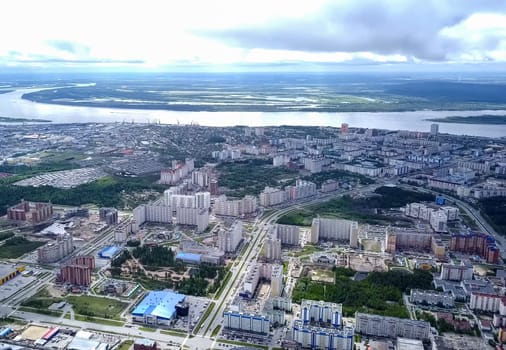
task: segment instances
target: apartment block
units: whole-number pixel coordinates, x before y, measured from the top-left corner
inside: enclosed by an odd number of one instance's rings
[[[442,280],[457,281],[471,280],[473,277],[473,266],[469,263],[464,263],[460,265],[442,264],[440,277]]]
[[[257,198],[253,196],[245,196],[244,198],[236,200],[227,200],[227,197],[224,195],[216,198],[214,205],[214,213],[217,215],[236,217],[246,216],[255,214],[257,210]]]
[[[276,188],[268,187],[266,187],[260,194],[259,198],[260,204],[264,207],[274,206],[282,203],[286,202],[287,198],[287,194],[284,190]]]
[[[412,320],[361,313],[357,312],[355,315],[356,332],[360,334],[373,336],[393,338],[401,337],[422,340],[429,339],[430,328],[430,324],[425,321]]]
[[[241,221],[236,221],[230,229],[221,229],[218,233],[218,248],[222,251],[226,253],[234,253],[242,240],[243,226]]]
[[[448,293],[426,290],[412,289],[410,293],[410,302],[417,304],[423,304],[448,308],[454,307],[455,303],[455,297]]]
[[[342,329],[317,327],[305,324],[300,320],[295,320],[293,328],[293,340],[302,348],[333,350],[352,350],[354,343],[353,339],[354,337],[354,329],[351,327],[343,327]]]
[[[314,218],[312,224],[310,239],[312,244],[321,240],[344,241],[348,243],[352,247],[358,247],[358,223],[354,221],[338,219],[324,218]]]
[[[13,221],[20,221],[27,222],[31,224],[36,224],[45,221],[53,215],[53,207],[51,203],[31,202],[26,201],[22,200],[20,203],[7,209],[7,219]]]
[[[282,245],[300,245],[300,227],[295,225],[291,225],[275,224],[273,227],[274,235],[281,240]]]
[[[56,242],[52,242],[45,245],[37,249],[37,261],[40,263],[52,263],[62,259],[69,254],[74,250],[73,237],[71,233],[64,234],[66,235],[57,236]]]
[[[450,250],[470,254],[479,255],[485,259],[489,263],[497,263],[500,257],[500,253],[495,241],[494,237],[488,235],[483,233],[471,232],[472,233],[452,234],[450,242]]]
[[[178,207],[176,210],[176,223],[179,225],[185,225],[196,226],[197,231],[201,232],[205,231],[209,224],[209,209],[192,208],[182,207]]]

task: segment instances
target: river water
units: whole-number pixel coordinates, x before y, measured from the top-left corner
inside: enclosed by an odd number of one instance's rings
[[[35,89],[22,89],[0,95],[0,117],[15,117],[31,119],[48,119],[55,123],[120,122],[152,123],[157,122],[164,124],[186,124],[195,123],[207,126],[232,126],[237,125],[260,126],[293,125],[316,126],[339,126],[343,123],[348,123],[350,127],[373,128],[393,130],[404,130],[428,132],[433,122],[424,120],[430,118],[439,118],[449,116],[506,115],[506,111],[502,110],[460,111],[432,111],[428,110],[404,112],[249,112],[191,112],[156,110],[126,109],[94,107],[68,106],[33,102],[20,98],[24,93],[36,91]],[[506,125],[502,125],[439,123],[439,132],[463,135],[494,137],[506,137]]]

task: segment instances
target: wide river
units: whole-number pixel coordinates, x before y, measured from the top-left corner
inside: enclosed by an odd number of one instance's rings
[[[32,102],[21,98],[24,93],[35,91],[35,89],[23,89],[0,95],[0,117],[15,117],[31,119],[48,119],[55,123],[120,122],[134,122],[138,123],[157,122],[164,124],[186,124],[195,123],[208,126],[232,126],[237,125],[260,126],[291,125],[322,126],[339,126],[343,123],[348,123],[350,127],[373,128],[393,130],[429,131],[431,122],[424,119],[451,116],[506,115],[506,111],[502,110],[460,111],[433,111],[427,110],[404,112],[336,112],[331,113],[323,112],[189,112],[158,110],[126,109],[94,107],[68,106]],[[439,123],[440,132],[453,134],[492,137],[506,137],[506,125],[500,125]]]

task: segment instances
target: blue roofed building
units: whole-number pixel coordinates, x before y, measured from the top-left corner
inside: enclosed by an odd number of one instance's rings
[[[113,259],[121,250],[121,248],[117,246],[106,246],[106,247],[99,251],[98,255],[100,258],[109,259]]]
[[[189,253],[183,252],[181,252],[176,255],[176,260],[180,260],[185,263],[192,264],[200,264],[201,260],[201,254]]]
[[[137,306],[132,312],[133,321],[149,325],[158,326],[156,325],[166,326],[170,325],[171,321],[176,318],[176,305],[185,301],[186,296],[184,294],[180,294],[176,292],[165,290],[167,291],[150,291],[147,295]]]

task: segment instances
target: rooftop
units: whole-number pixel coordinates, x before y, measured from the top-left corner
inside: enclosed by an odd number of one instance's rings
[[[200,262],[201,258],[201,255],[199,254],[183,252],[181,252],[177,254],[175,258],[180,260],[198,262],[196,263]]]
[[[175,306],[180,302],[185,300],[185,295],[170,291],[151,291],[142,301],[132,312],[133,315],[140,316],[150,315],[166,319],[171,319],[176,312]]]
[[[4,276],[8,275],[17,271],[16,267],[9,265],[4,264],[0,264],[0,278],[4,277]]]

